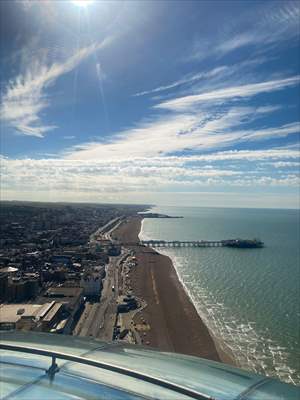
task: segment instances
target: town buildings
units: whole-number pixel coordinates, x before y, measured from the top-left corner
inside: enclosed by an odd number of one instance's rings
[[[0,329],[16,329],[40,331],[47,331],[59,333],[71,333],[84,307],[84,302],[88,299],[94,299],[98,301],[101,295],[102,281],[105,276],[105,266],[109,261],[109,257],[120,254],[120,246],[116,243],[112,243],[108,236],[103,236],[118,222],[143,208],[138,206],[78,204],[23,203],[21,202],[1,202],[0,213]]]

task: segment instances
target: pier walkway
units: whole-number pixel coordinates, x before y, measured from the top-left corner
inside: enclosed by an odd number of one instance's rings
[[[146,240],[140,241],[140,245],[157,248],[168,247],[174,247],[172,248],[181,247],[228,247],[251,248],[256,248],[263,247],[263,242],[255,239],[254,240],[232,239],[227,240],[211,241],[204,240],[194,241],[176,241],[154,240]]]
[[[154,240],[151,240],[147,241],[140,241],[140,244],[145,246],[152,247],[222,247],[224,246],[226,241],[174,241]]]

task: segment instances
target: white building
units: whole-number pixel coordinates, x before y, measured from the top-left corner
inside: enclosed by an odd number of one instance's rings
[[[83,289],[83,295],[86,296],[99,296],[101,292],[102,286],[102,279],[100,274],[99,273],[91,272],[85,272],[81,279],[81,281],[80,285]]]

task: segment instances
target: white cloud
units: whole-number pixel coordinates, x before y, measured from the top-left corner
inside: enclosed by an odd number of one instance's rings
[[[82,191],[101,192],[105,190],[112,191],[134,191],[148,188],[148,187],[160,189],[165,186],[185,186],[190,182],[191,184],[208,180],[212,178],[216,179],[224,177],[230,177],[239,174],[235,171],[217,169],[209,170],[188,170],[183,167],[179,167],[175,165],[163,167],[151,166],[144,166],[139,163],[129,163],[126,165],[121,163],[85,162],[58,160],[6,160],[2,161],[3,175],[2,188],[5,192],[6,185],[10,188],[18,188],[19,191],[26,190],[50,191],[60,189],[66,191],[79,189]]]
[[[192,84],[192,88],[194,91],[200,88],[202,92],[205,90],[216,90],[216,89],[224,86],[224,82],[226,82],[227,86],[230,86],[230,82],[239,82],[241,76],[243,78],[257,66],[270,60],[263,57],[257,57],[249,59],[237,63],[221,65],[209,70],[203,70],[200,72],[189,74],[180,79],[165,85],[160,86],[152,89],[139,92],[133,95],[136,97],[142,96],[150,94],[151,95],[156,94],[173,89],[180,89],[184,90]]]
[[[284,168],[292,168],[298,170],[299,173],[300,171],[300,162],[294,161],[279,161],[275,162],[270,162],[266,164],[279,169]]]
[[[235,50],[241,47],[251,44],[256,43],[258,38],[257,37],[254,33],[246,32],[248,33],[243,33],[236,36],[234,36],[219,44],[216,48],[216,52],[227,53],[231,51]]]
[[[196,160],[203,161],[211,162],[216,161],[230,161],[234,160],[249,161],[255,161],[273,159],[273,160],[280,159],[292,159],[299,158],[299,151],[293,149],[277,148],[273,149],[255,150],[234,150],[212,153],[213,154],[195,156],[188,158],[191,160],[195,158]]]
[[[269,128],[246,131],[242,132],[241,139],[243,141],[250,141],[266,139],[282,137],[285,137],[290,134],[299,134],[300,132],[300,125],[299,121],[294,123],[290,123],[279,127],[273,127]]]
[[[66,159],[88,160],[111,159],[125,159],[129,157],[154,157],[179,152],[219,149],[247,141],[265,140],[272,137],[276,138],[299,132],[299,123],[292,123],[270,128],[254,129],[242,129],[243,124],[251,122],[265,114],[277,110],[278,107],[235,107],[222,111],[211,109],[202,112],[188,113],[177,113],[155,118],[151,121],[143,122],[136,127],[122,132],[112,138],[110,142],[100,143],[94,142],[77,145],[64,154]]]
[[[172,89],[176,88],[182,85],[187,84],[193,83],[197,81],[206,79],[210,79],[217,76],[224,76],[225,72],[231,71],[232,67],[224,65],[215,68],[209,71],[205,71],[201,72],[191,75],[187,76],[184,78],[171,83],[167,85],[165,85],[146,91],[144,91],[134,94],[135,97],[142,96],[148,94],[153,94]]]
[[[288,87],[295,86],[299,83],[300,79],[299,75],[288,78],[248,84],[238,86],[233,86],[202,93],[177,98],[163,102],[155,106],[155,108],[167,109],[174,111],[183,111],[188,110],[197,105],[204,102],[217,102],[230,99],[231,100],[238,98],[245,98],[257,95],[263,93],[267,93],[284,89]]]
[[[33,60],[27,68],[27,72],[23,75],[20,75],[8,83],[3,95],[0,110],[0,118],[22,134],[39,137],[43,137],[44,133],[55,128],[55,125],[46,125],[42,123],[40,116],[41,111],[45,110],[50,104],[49,98],[46,94],[46,89],[50,87],[61,76],[71,71],[85,59],[93,53],[109,44],[112,39],[105,39],[103,42],[86,47],[79,50],[63,62],[51,64],[49,67],[46,63],[39,60]]]
[[[7,198],[14,193],[19,196],[31,193],[33,199],[37,199],[43,197],[49,200],[62,200],[70,196],[73,201],[81,201],[95,199],[99,196],[118,196],[118,193],[131,193],[131,200],[141,193],[164,192],[185,192],[202,191],[208,188],[219,190],[221,186],[231,190],[235,188],[264,188],[268,187],[281,188],[292,188],[296,189],[299,184],[299,176],[297,176],[297,166],[286,173],[279,171],[272,172],[267,168],[260,170],[257,161],[294,163],[299,154],[295,151],[275,149],[264,151],[229,151],[189,157],[166,157],[162,156],[151,158],[142,157],[133,159],[129,158],[122,160],[113,159],[89,160],[41,159],[24,159],[14,160],[3,157],[1,160],[2,174],[1,188],[3,197]],[[239,169],[234,169],[234,162],[237,162]],[[231,166],[223,163],[230,161]]]

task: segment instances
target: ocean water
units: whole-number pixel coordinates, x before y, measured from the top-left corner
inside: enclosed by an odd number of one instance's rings
[[[179,277],[190,296],[198,312],[222,348],[232,353],[236,361],[242,368],[278,378],[289,383],[300,384],[300,275],[299,226],[300,214],[298,210],[195,208],[155,207],[150,211],[185,217],[181,219],[144,219],[139,239],[190,240],[217,240],[233,238],[258,238],[265,242],[265,247],[261,249],[205,248],[196,248],[158,249],[162,253],[168,255],[172,260]]]

